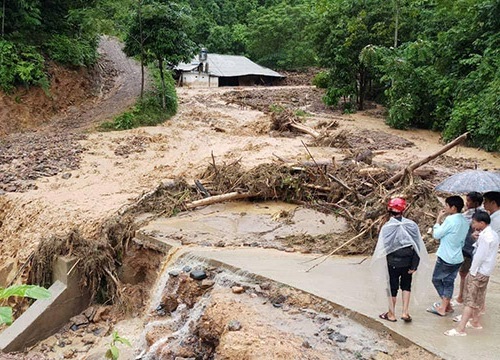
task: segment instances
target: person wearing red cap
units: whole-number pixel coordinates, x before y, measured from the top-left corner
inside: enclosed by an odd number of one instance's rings
[[[403,302],[401,319],[406,322],[411,322],[412,318],[409,312],[409,307],[413,276],[422,261],[427,263],[427,252],[420,233],[418,226],[415,222],[404,217],[402,215],[407,206],[405,199],[401,198],[393,198],[388,202],[387,209],[390,215],[390,220],[383,225],[379,234],[377,245],[372,260],[372,265],[375,269],[374,272],[378,273],[384,279],[387,285],[386,293],[389,300],[389,310],[379,315],[381,319],[393,322],[397,321],[395,311],[398,290],[402,289],[402,298]]]

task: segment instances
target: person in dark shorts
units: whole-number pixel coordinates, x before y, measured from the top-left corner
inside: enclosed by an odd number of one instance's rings
[[[412,284],[412,278],[418,267],[422,256],[427,254],[418,226],[415,222],[402,216],[403,211],[406,209],[406,201],[401,198],[393,198],[389,202],[387,207],[390,215],[389,221],[382,226],[372,261],[372,263],[378,261],[383,262],[386,267],[386,279],[388,280],[389,310],[379,315],[381,319],[393,322],[397,321],[395,312],[398,290],[402,289],[402,302],[403,302],[401,319],[407,322],[411,322],[412,318],[409,312],[409,307]]]
[[[465,281],[464,281],[469,271],[472,262],[473,252],[474,247],[473,246],[476,240],[472,235],[474,231],[471,225],[470,227],[467,236],[466,236],[464,245],[462,249],[464,260],[459,270],[460,280],[459,292],[455,302],[458,304],[463,304],[463,296]],[[466,210],[463,215],[469,223],[471,223],[473,214],[479,210],[483,202],[483,197],[480,193],[476,192],[471,192],[466,195],[466,199],[465,204],[466,206]]]

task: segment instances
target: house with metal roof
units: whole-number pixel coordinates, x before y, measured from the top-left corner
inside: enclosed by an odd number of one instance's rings
[[[180,86],[203,87],[236,86],[269,85],[273,85],[279,80],[286,77],[270,69],[260,66],[244,56],[212,54],[208,54],[206,49],[202,49],[200,55],[188,64],[182,63],[174,68],[177,74]]]

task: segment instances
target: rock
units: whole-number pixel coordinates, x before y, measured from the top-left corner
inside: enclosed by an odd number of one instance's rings
[[[168,294],[163,297],[160,304],[157,308],[156,311],[158,315],[163,316],[167,313],[171,313],[176,310],[179,304],[178,297],[178,295],[174,294]],[[163,311],[163,315],[159,313]]]
[[[65,352],[64,350],[63,357],[66,359],[73,358],[74,354],[74,350],[66,350]]]
[[[336,342],[341,343],[346,342],[346,341],[348,337],[347,336],[335,331],[328,335],[328,336],[330,340],[334,340]]]
[[[238,331],[240,330],[242,326],[240,322],[236,320],[231,320],[228,325],[228,330],[231,331]]]
[[[179,275],[179,271],[175,270],[172,270],[168,272],[169,276],[174,277],[178,277]]]
[[[64,173],[61,177],[66,180],[70,178],[72,175],[71,173]]]
[[[207,275],[205,271],[203,270],[194,270],[190,273],[190,277],[195,280],[202,280],[207,278]]]
[[[216,247],[225,247],[225,243],[222,241],[220,241],[216,243],[215,246]]]
[[[236,294],[240,294],[244,292],[246,290],[243,287],[239,286],[234,286],[231,288],[233,293]]]
[[[70,323],[72,323],[71,327],[72,331],[74,327],[79,328],[87,326],[89,324],[89,320],[84,314],[80,314],[80,315],[75,316],[70,319]]]
[[[191,267],[186,265],[186,266],[183,267],[182,270],[183,271],[187,273],[189,273],[192,269]]]
[[[304,340],[302,344],[302,348],[303,347],[308,349],[312,347],[311,346],[310,343],[306,340]]]
[[[96,309],[92,306],[83,311],[83,315],[85,315],[89,321],[93,321],[94,316],[96,312]]]
[[[260,284],[260,288],[263,290],[270,290],[271,288],[271,283],[269,282],[265,282]]]
[[[202,289],[207,289],[214,286],[215,282],[216,281],[205,279],[201,282],[201,285]]]
[[[95,343],[95,339],[94,339],[90,337],[83,337],[81,340],[83,344],[87,345],[89,344],[93,344]]]

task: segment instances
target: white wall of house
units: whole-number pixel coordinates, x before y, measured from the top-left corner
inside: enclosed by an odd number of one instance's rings
[[[211,76],[207,73],[193,72],[182,72],[182,85],[190,87],[218,87],[219,85],[218,77]]]

